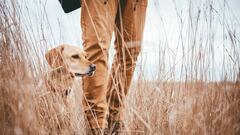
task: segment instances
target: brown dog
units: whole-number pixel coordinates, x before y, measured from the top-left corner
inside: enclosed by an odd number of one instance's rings
[[[92,76],[97,67],[86,59],[86,54],[84,51],[77,47],[68,45],[61,45],[48,51],[45,55],[45,57],[47,61],[51,68],[51,70],[47,73],[46,78],[47,89],[48,89],[54,92],[60,93],[64,95],[68,95],[71,91],[71,90],[74,80],[75,77],[81,77],[86,75],[91,76]]]

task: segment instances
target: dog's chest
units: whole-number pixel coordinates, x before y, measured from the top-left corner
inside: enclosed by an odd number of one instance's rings
[[[66,96],[65,94],[64,98],[68,107],[71,106],[73,108],[75,107],[76,103],[76,99],[77,99],[81,101],[83,93],[82,92],[82,83],[81,79],[76,79],[76,77],[73,81],[73,83],[70,91]]]
[[[74,79],[71,75],[67,74],[61,74],[59,75],[53,72],[51,72],[47,74],[46,77],[48,88],[49,86],[51,90],[55,92],[65,93],[66,94],[70,93],[71,90],[73,85]]]

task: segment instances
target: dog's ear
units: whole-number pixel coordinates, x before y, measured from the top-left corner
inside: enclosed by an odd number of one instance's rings
[[[62,53],[64,49],[64,46],[60,46],[56,48],[54,48],[48,51],[45,55],[45,57],[47,61],[51,68],[57,68],[64,65],[63,59],[62,57]]]

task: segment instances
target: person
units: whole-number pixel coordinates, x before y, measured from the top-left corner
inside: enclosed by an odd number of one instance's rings
[[[93,77],[83,77],[83,85],[84,99],[83,103],[85,114],[91,128],[92,134],[103,134],[105,130],[111,133],[109,134],[117,134],[122,127],[124,118],[123,114],[124,108],[124,100],[128,92],[131,82],[136,64],[137,58],[141,50],[141,44],[143,37],[143,32],[144,28],[147,4],[148,0],[82,0],[81,21],[83,47],[87,54],[87,58],[96,65],[96,71]],[[114,43],[116,52],[110,73],[108,71],[108,53],[114,31],[115,41]]]

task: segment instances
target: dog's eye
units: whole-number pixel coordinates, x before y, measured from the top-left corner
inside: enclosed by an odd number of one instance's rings
[[[72,55],[72,58],[77,59],[81,58],[78,56],[80,55],[75,54],[77,55]]]

